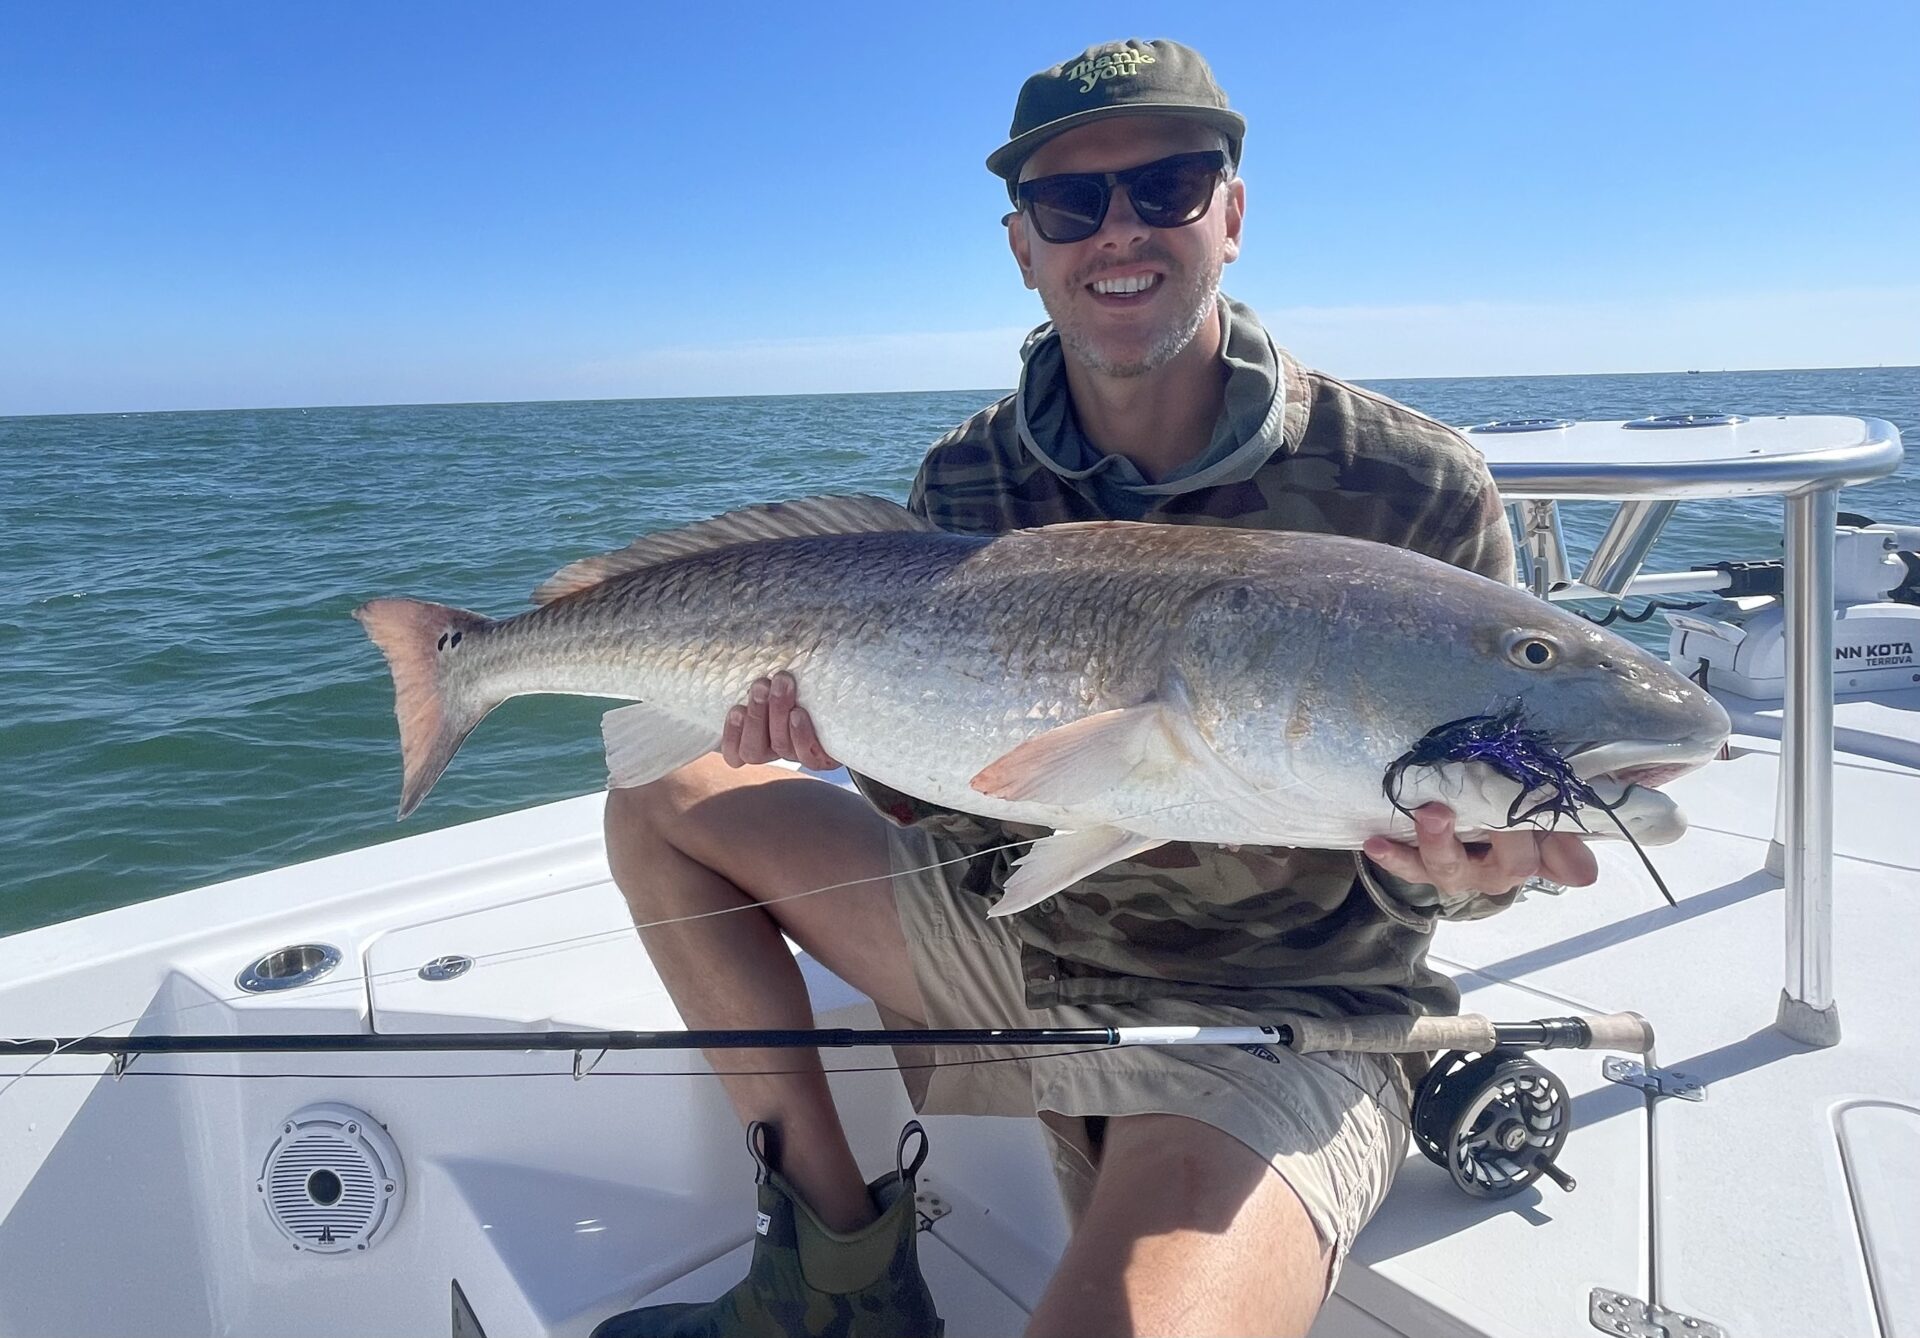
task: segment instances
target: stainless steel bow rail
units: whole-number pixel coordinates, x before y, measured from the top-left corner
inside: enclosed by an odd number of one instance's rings
[[[1899,430],[1884,420],[1833,416],[1671,414],[1620,422],[1525,419],[1469,427],[1519,528],[1522,582],[1546,599],[1611,598],[1724,589],[1728,578],[1719,571],[1642,574],[1640,568],[1679,500],[1779,496],[1784,510],[1786,681],[1776,833],[1767,868],[1783,877],[1786,892],[1785,973],[1776,1026],[1802,1043],[1827,1046],[1841,1038],[1832,966],[1833,837],[1833,544],[1840,488],[1895,473],[1904,458]],[[1556,508],[1566,500],[1614,501],[1619,509],[1579,579],[1572,578]]]

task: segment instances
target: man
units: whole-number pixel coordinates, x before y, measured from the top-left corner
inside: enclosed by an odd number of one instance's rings
[[[1443,806],[1420,810],[1417,846],[1370,842],[1363,861],[1349,852],[1169,846],[1111,868],[1020,916],[986,921],[1018,833],[861,782],[868,800],[766,763],[779,757],[830,768],[789,675],[776,674],[727,717],[720,754],[608,802],[609,860],[663,977],[692,1027],[807,1027],[812,1016],[782,931],[892,1015],[932,1027],[1246,1023],[1280,1012],[1452,1011],[1458,995],[1423,959],[1433,917],[1487,914],[1536,872],[1568,885],[1592,882],[1595,862],[1577,838],[1503,832],[1481,851],[1463,847]],[[1482,460],[1450,428],[1296,364],[1273,344],[1250,310],[1219,295],[1220,270],[1239,255],[1247,192],[1236,174],[1244,128],[1197,53],[1165,41],[1110,43],[1033,76],[1020,94],[1009,142],[987,160],[1016,204],[1005,225],[1014,260],[1052,319],[1028,341],[1019,389],[938,442],[923,465],[909,504],[945,528],[979,533],[1096,517],[1334,532],[1398,544],[1509,581],[1514,560],[1502,510]],[[1076,1229],[1028,1333],[1303,1333],[1405,1151],[1408,1092],[1398,1063],[1369,1055],[1302,1056],[1226,1049],[1108,1050],[931,1070],[922,1110],[1044,1115]],[[816,1056],[738,1051],[711,1056],[762,1160],[762,1202],[782,1221],[745,1282],[710,1307],[634,1311],[607,1323],[606,1335],[766,1331],[849,1322],[854,1335],[930,1332],[937,1326],[911,1256],[911,1214],[898,1207],[906,1167],[869,1190],[857,1170]],[[831,1260],[855,1260],[835,1298],[815,1284]],[[754,902],[750,913],[660,923]]]

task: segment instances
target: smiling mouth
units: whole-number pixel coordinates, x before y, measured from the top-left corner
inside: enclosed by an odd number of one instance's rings
[[[1097,279],[1086,286],[1096,295],[1104,297],[1136,297],[1150,292],[1159,286],[1163,277],[1155,272],[1122,276],[1111,276]]]

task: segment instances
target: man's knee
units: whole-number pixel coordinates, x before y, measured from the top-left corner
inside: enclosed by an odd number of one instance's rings
[[[697,804],[727,778],[707,774],[716,766],[723,773],[730,771],[716,755],[709,755],[644,786],[609,789],[604,814],[604,833],[608,861],[616,883],[630,900],[647,884],[638,874],[656,865],[664,847],[676,847],[675,835],[685,829]]]
[[[1228,1134],[1184,1116],[1146,1114],[1110,1119],[1091,1201],[1029,1333],[1127,1332],[1306,1333],[1324,1294],[1329,1259],[1302,1201],[1267,1162]]]
[[[609,835],[631,831],[653,831],[662,825],[662,820],[684,812],[692,798],[692,787],[684,773],[701,764],[700,760],[647,785],[611,789],[607,792],[606,821]]]
[[[755,899],[779,893],[785,872],[805,867],[804,854],[817,852],[834,873],[848,853],[832,839],[880,822],[856,797],[780,766],[728,766],[718,754],[709,754],[648,785],[610,791],[605,812],[605,836],[610,869],[631,904],[670,867],[694,865],[724,877]],[[804,837],[812,850],[803,853],[797,846]]]

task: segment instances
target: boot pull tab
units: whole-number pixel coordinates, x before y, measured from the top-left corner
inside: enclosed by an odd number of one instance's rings
[[[914,1179],[926,1159],[929,1149],[929,1139],[918,1121],[908,1121],[900,1134],[896,1149],[896,1170],[902,1183]],[[906,1151],[909,1141],[917,1136],[919,1142],[910,1164],[906,1158]]]
[[[776,1128],[767,1122],[756,1120],[749,1125],[747,1136],[748,1148],[757,1166],[755,1184],[768,1184],[777,1163],[778,1140]]]

